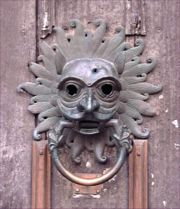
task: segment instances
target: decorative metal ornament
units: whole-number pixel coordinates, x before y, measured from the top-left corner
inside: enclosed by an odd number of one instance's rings
[[[48,131],[48,141],[53,160],[57,168],[67,179],[78,184],[85,185],[95,185],[100,184],[114,176],[120,169],[127,155],[132,149],[133,136],[139,138],[148,138],[150,132],[146,129],[142,130],[139,125],[143,123],[143,116],[153,116],[155,111],[147,101],[150,95],[158,92],[163,88],[160,86],[156,86],[146,82],[147,74],[153,70],[156,64],[156,60],[150,57],[145,64],[140,62],[140,56],[144,48],[144,44],[142,40],[138,40],[134,47],[125,42],[125,33],[124,29],[120,27],[116,29],[116,34],[111,38],[104,40],[104,37],[107,31],[107,23],[103,20],[97,20],[93,23],[96,31],[92,32],[87,31],[78,19],[70,21],[70,28],[75,32],[70,38],[62,28],[54,28],[57,42],[52,48],[44,40],[40,46],[43,55],[38,56],[38,60],[43,64],[29,63],[29,70],[37,77],[35,82],[26,82],[18,86],[18,92],[25,91],[32,95],[28,110],[34,114],[38,115],[38,124],[34,131],[33,136],[35,140],[41,140],[41,133]],[[104,153],[105,146],[116,146],[118,159],[114,167],[106,174],[94,179],[83,179],[78,177],[66,170],[59,160],[58,148],[65,145],[69,146],[72,159],[77,164],[81,162],[80,155],[84,149],[94,152],[96,158],[100,163],[104,163],[108,160]]]

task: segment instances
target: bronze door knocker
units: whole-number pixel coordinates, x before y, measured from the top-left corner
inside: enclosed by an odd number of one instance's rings
[[[153,58],[149,58],[146,63],[141,63],[140,58],[144,48],[144,41],[138,40],[133,48],[129,43],[125,42],[125,30],[121,27],[116,28],[115,35],[111,38],[104,38],[107,31],[107,23],[103,20],[97,20],[93,23],[95,28],[94,32],[87,30],[79,20],[72,20],[69,27],[72,35],[68,36],[66,31],[61,28],[53,28],[57,43],[50,47],[47,43],[43,41],[40,46],[42,53],[38,58],[41,63],[29,63],[29,69],[36,77],[35,82],[27,82],[20,84],[17,88],[19,92],[25,91],[32,95],[28,109],[31,112],[38,115],[38,124],[34,131],[33,136],[35,140],[40,140],[43,132],[48,132],[48,142],[54,164],[61,174],[71,181],[77,184],[90,186],[100,184],[112,178],[121,168],[128,154],[132,150],[133,144],[133,136],[142,139],[148,138],[150,132],[146,129],[142,130],[139,125],[143,123],[143,116],[152,116],[156,113],[147,101],[150,95],[160,91],[163,87],[153,85],[147,82],[147,74],[153,70],[157,61]],[[115,146],[117,149],[117,161],[112,169],[105,174],[94,179],[84,179],[77,176],[66,170],[60,161],[60,155],[57,148],[65,146],[69,147],[70,153],[73,161],[78,164],[81,162],[80,154],[86,149],[94,152],[96,158],[99,163],[106,163],[107,158],[104,154],[104,150],[106,146]]]

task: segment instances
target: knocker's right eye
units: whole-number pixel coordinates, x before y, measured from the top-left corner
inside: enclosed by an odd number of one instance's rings
[[[71,85],[66,86],[66,91],[68,95],[73,96],[77,95],[78,91],[78,87],[76,85],[70,84]]]
[[[67,83],[69,84],[66,84],[64,88],[65,92],[68,97],[74,97],[78,96],[81,90],[81,86],[77,85],[79,84],[71,83]]]

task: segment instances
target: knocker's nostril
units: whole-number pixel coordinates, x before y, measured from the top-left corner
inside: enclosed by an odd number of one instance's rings
[[[78,106],[77,106],[79,111],[84,111],[85,109],[85,103],[82,99],[78,104]]]

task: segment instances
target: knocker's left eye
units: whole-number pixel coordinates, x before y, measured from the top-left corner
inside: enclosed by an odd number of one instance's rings
[[[103,82],[97,85],[99,86],[97,88],[98,92],[97,90],[98,93],[101,97],[109,99],[110,98],[114,97],[118,91],[118,89],[115,83],[110,81],[106,81],[108,82]]]
[[[111,95],[113,91],[113,87],[112,84],[104,84],[101,86],[101,90],[104,95],[107,96]]]

